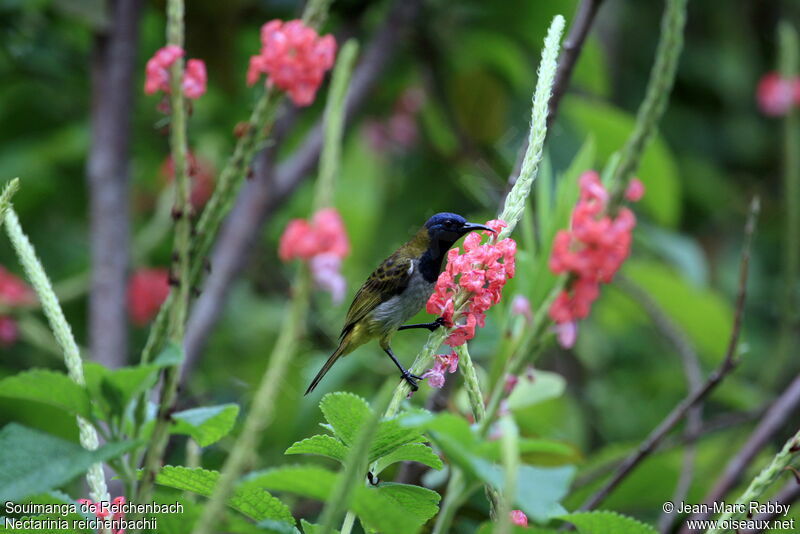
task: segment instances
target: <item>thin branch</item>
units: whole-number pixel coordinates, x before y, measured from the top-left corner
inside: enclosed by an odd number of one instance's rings
[[[696,391],[702,386],[702,370],[698,355],[685,333],[663,310],[648,292],[622,274],[618,274],[615,279],[616,284],[630,295],[645,310],[660,333],[675,347],[681,358],[690,394]],[[686,440],[683,453],[683,462],[678,482],[671,498],[671,502],[684,502],[692,483],[696,453],[695,441],[702,430],[702,403],[697,403],[687,413],[687,424],[684,433]],[[663,512],[659,520],[659,531],[668,533],[678,516],[674,511],[670,513]]]
[[[552,94],[548,106],[547,127],[549,131],[557,114],[560,102],[567,90],[575,66],[580,55],[587,36],[596,16],[598,10],[603,0],[582,0],[578,8],[562,47],[562,51],[559,58]],[[527,137],[521,145],[514,168],[508,180],[508,188],[511,188],[519,177],[528,143]]]
[[[119,367],[127,363],[128,329],[126,310],[126,294],[127,272],[130,260],[129,239],[129,152],[131,132],[130,122],[133,108],[136,55],[142,6],[142,0],[118,0],[110,3],[111,23],[107,29],[95,36],[92,57],[91,146],[86,169],[90,207],[91,272],[91,290],[89,296],[89,344],[92,358],[108,367]]]
[[[726,353],[722,362],[701,387],[681,401],[659,425],[651,432],[634,453],[624,460],[612,478],[599,490],[590,497],[581,507],[581,511],[591,510],[608,497],[629,474],[646,458],[651,454],[666,436],[686,415],[691,408],[707,397],[737,365],[737,350],[743,318],[752,239],[760,206],[757,196],[751,203],[745,230],[745,239],[740,264],[738,292],[732,329]]]
[[[729,461],[721,475],[703,500],[705,504],[721,501],[730,490],[739,483],[743,474],[759,452],[795,413],[800,402],[800,377],[797,377],[770,406],[739,452]],[[710,514],[699,514],[688,516],[687,520],[702,520],[710,518]],[[684,528],[682,532],[690,532]]]
[[[254,245],[265,223],[279,206],[313,171],[318,162],[323,140],[321,119],[308,133],[304,142],[287,161],[273,168],[272,163],[275,154],[264,152],[258,157],[255,172],[255,179],[247,183],[240,194],[235,207],[220,233],[211,261],[213,269],[204,284],[203,291],[195,304],[189,321],[185,342],[186,358],[184,366],[184,381],[191,375],[208,337],[223,310],[230,286],[250,257]],[[368,46],[354,72],[348,91],[345,112],[345,125],[351,123],[359,109],[364,105],[379,77],[390,64],[396,50],[402,46],[404,29],[411,27],[421,8],[419,0],[404,1],[398,0]]]

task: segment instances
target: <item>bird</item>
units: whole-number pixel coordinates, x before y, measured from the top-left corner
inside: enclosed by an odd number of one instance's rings
[[[390,343],[393,335],[399,330],[423,328],[433,331],[444,324],[441,317],[430,323],[403,325],[423,307],[433,292],[435,284],[444,266],[444,260],[448,251],[461,237],[474,230],[496,231],[484,225],[469,222],[462,216],[452,213],[442,212],[432,216],[416,234],[376,268],[357,292],[347,314],[339,339],[338,347],[330,356],[310,384],[305,395],[312,392],[337,360],[376,337],[381,347],[399,369],[402,377],[415,392],[418,388],[417,380],[423,379],[404,368],[391,349]]]

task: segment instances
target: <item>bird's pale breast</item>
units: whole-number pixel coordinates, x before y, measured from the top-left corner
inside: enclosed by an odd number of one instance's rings
[[[412,273],[408,285],[404,291],[376,307],[370,317],[370,321],[374,326],[375,330],[385,333],[396,329],[421,310],[426,303],[433,291],[435,284],[425,280],[417,268],[417,262],[414,261]]]

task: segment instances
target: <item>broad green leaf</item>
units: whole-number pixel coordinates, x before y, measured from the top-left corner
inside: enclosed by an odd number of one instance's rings
[[[416,442],[424,440],[420,433],[410,429],[402,425],[395,419],[391,419],[380,422],[374,439],[370,447],[369,462],[372,462],[385,455],[408,443]]]
[[[590,512],[578,512],[558,517],[576,526],[579,534],[605,534],[609,533],[620,534],[656,534],[657,531],[652,527],[636,520],[610,511],[594,511]]]
[[[418,462],[438,470],[444,466],[442,461],[432,448],[422,443],[409,443],[399,447],[390,453],[382,457],[378,460],[376,470],[378,474],[389,466],[395,463],[403,461],[411,461]]]
[[[640,207],[659,223],[666,226],[673,226],[679,221],[681,206],[681,186],[675,161],[668,147],[661,137],[656,135],[643,154],[637,174],[646,187],[646,194],[640,202]],[[635,120],[633,116],[609,105],[598,102],[569,96],[563,99],[561,111],[581,133],[594,133],[597,146],[597,156],[602,161],[607,160],[612,154],[623,147],[634,126]]]
[[[258,531],[273,534],[300,534],[300,531],[292,524],[287,523],[283,521],[269,520],[264,520],[257,523]]]
[[[320,402],[320,407],[325,418],[332,427],[334,432],[346,445],[350,445],[357,437],[360,427],[370,414],[370,407],[364,399],[356,395],[345,392],[333,392],[325,395]]]
[[[316,435],[295,443],[286,450],[284,454],[314,454],[331,458],[343,463],[347,453],[347,449],[339,440],[332,436],[326,435]]]
[[[640,287],[646,290],[668,316],[686,332],[705,362],[713,364],[719,361],[724,355],[732,323],[733,312],[729,304],[718,294],[708,289],[692,286],[668,267],[660,263],[630,259],[623,267],[624,273]]]
[[[184,358],[184,352],[182,347],[178,344],[170,340],[165,346],[159,355],[153,360],[153,364],[162,367],[167,367],[181,364]]]
[[[508,398],[508,405],[509,409],[514,410],[527,407],[562,395],[566,387],[566,381],[562,376],[556,373],[548,371],[536,370],[533,381],[526,378],[520,379]]]
[[[211,445],[229,433],[235,424],[239,409],[237,404],[230,403],[215,406],[195,408],[175,413],[171,416],[176,423],[172,429],[173,433],[190,435],[202,447]]]
[[[0,430],[0,501],[17,501],[30,495],[41,494],[58,487],[87,471],[92,464],[105,461],[118,456],[135,447],[135,441],[108,443],[94,451],[89,451],[74,443],[60,439],[42,432],[11,423]]]
[[[304,534],[316,534],[322,530],[320,525],[313,524],[303,519],[300,520],[302,528]],[[339,534],[339,530],[333,530],[333,534]]]
[[[73,381],[65,373],[41,369],[32,369],[0,380],[0,396],[11,398],[29,400],[40,402],[62,409],[71,414],[89,417],[91,413],[91,403],[86,389]]]
[[[518,443],[519,450],[523,460],[528,456],[543,456],[573,462],[578,459],[578,453],[574,447],[558,441],[543,439],[519,438]],[[493,441],[485,441],[479,444],[477,449],[480,455],[490,460],[499,462],[501,458],[501,443],[498,439]]]
[[[100,385],[101,394],[106,399],[112,415],[122,415],[129,402],[136,396],[153,386],[156,382],[159,366],[153,365],[124,367],[114,370],[110,370],[101,378]]]
[[[227,503],[228,506],[255,520],[261,520],[270,519],[295,523],[288,506],[281,501],[267,492],[262,488],[250,486],[246,484],[240,484],[234,491]],[[156,484],[191,492],[205,496],[210,496],[219,478],[219,472],[195,468],[190,468],[179,466],[164,466],[156,478]]]
[[[398,507],[402,508],[404,512],[420,518],[431,518],[439,511],[438,504],[441,498],[438,493],[430,489],[414,485],[388,482],[390,483],[381,483],[377,489],[379,493],[396,502]]]
[[[388,486],[383,484],[378,487],[366,487],[359,484],[354,490],[350,507],[366,527],[385,534],[396,534],[415,533],[436,511],[431,505],[434,501],[438,502],[438,494],[419,487],[422,491],[393,488],[388,490],[383,489]],[[338,474],[323,468],[311,466],[289,466],[256,473],[247,478],[240,487],[260,487],[275,491],[283,491],[324,501],[329,498],[337,483]]]

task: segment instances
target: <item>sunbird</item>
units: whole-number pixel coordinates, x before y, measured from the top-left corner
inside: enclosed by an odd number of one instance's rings
[[[305,394],[314,390],[321,380],[337,360],[374,338],[378,338],[381,347],[397,366],[402,376],[414,391],[418,390],[417,382],[421,377],[411,374],[399,361],[390,347],[391,337],[399,330],[425,328],[433,331],[444,323],[441,318],[429,323],[402,325],[423,307],[433,292],[436,281],[443,268],[444,259],[448,251],[461,237],[474,230],[494,230],[482,224],[470,223],[460,215],[444,212],[432,216],[416,234],[376,268],[357,292],[349,309],[339,339],[339,345],[312,381]]]

